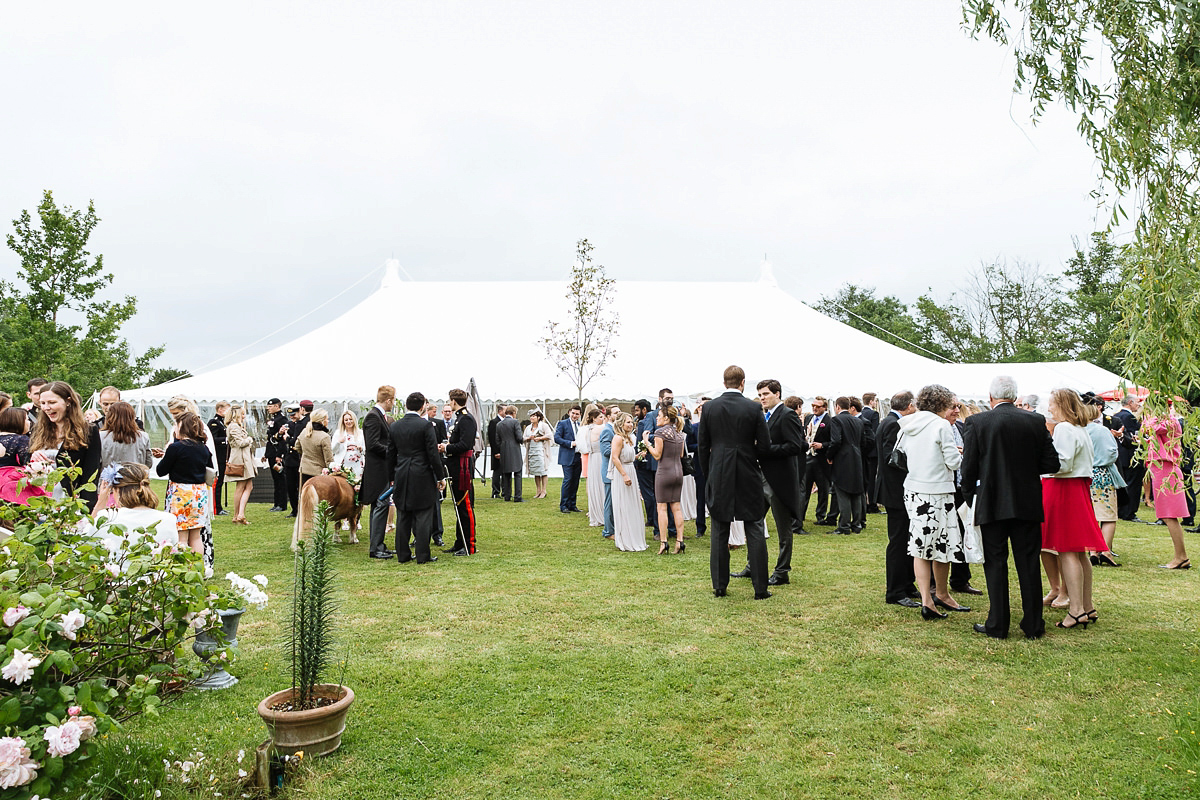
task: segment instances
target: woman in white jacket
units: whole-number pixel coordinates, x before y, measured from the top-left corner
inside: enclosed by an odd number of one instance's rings
[[[904,500],[910,523],[909,555],[913,556],[916,581],[922,600],[921,614],[924,620],[945,619],[948,615],[937,610],[939,606],[950,611],[970,611],[969,607],[959,605],[950,595],[947,581],[950,562],[965,563],[966,558],[954,500],[954,474],[962,460],[961,450],[956,444],[948,417],[957,402],[954,392],[941,385],[930,385],[921,389],[917,399],[918,412],[899,419],[901,434],[896,446],[906,454],[908,470],[904,483]],[[930,591],[931,572],[935,585],[935,592]]]

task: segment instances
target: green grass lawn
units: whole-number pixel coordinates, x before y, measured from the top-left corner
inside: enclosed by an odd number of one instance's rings
[[[1172,551],[1164,527],[1121,522],[1115,547],[1126,566],[1095,571],[1099,623],[1074,632],[1052,628],[1061,613],[1047,609],[1048,635],[1039,641],[989,639],[970,632],[986,616],[987,598],[959,597],[978,610],[924,623],[915,611],[882,603],[885,517],[871,515],[864,535],[796,537],[792,583],[757,603],[747,580],[733,580],[727,599],[710,594],[707,539],[690,539],[686,554],[620,553],[580,516],[557,512],[558,482],[552,482],[549,499],[506,505],[478,484],[479,554],[420,566],[368,560],[366,544],[339,545],[341,641],[350,655],[344,681],[358,694],[340,752],[313,762],[291,796],[330,798],[951,798],[1192,797],[1198,794],[1200,703],[1197,693],[1197,571],[1160,571]],[[268,575],[271,606],[242,617],[236,688],[187,696],[158,717],[129,724],[128,738],[185,753],[200,749],[230,773],[237,750],[252,751],[267,735],[253,708],[262,697],[287,685],[288,668],[280,647],[291,573],[290,519],[255,505],[246,528],[220,517],[216,526],[217,574]],[[733,570],[744,566],[744,550],[733,553]],[[1200,537],[1188,535],[1195,556],[1200,556]]]

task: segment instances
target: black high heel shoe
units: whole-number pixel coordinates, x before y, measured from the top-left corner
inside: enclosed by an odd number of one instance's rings
[[[667,543],[664,541],[660,543],[660,548],[657,555],[663,555],[669,553]]]
[[[940,619],[946,619],[949,614],[939,612],[935,609],[932,609],[922,604],[921,609],[921,615],[924,620],[929,621]]]
[[[1094,609],[1083,612],[1088,616],[1089,622],[1094,623],[1098,622],[1098,612]]]
[[[686,544],[682,541],[677,540],[677,548],[674,552],[674,554],[682,554],[686,549]]]
[[[1173,566],[1167,565],[1160,565],[1159,564],[1160,568],[1166,569],[1187,570],[1191,568],[1190,559],[1186,559],[1177,565]]]
[[[1119,567],[1122,565],[1105,553],[1098,553],[1095,557],[1098,566]]]
[[[1067,616],[1075,621],[1070,625],[1065,625],[1063,620],[1056,622],[1056,627],[1064,629],[1073,629],[1081,626],[1084,630],[1091,621],[1088,612],[1084,612],[1077,616],[1073,615],[1068,612]]]

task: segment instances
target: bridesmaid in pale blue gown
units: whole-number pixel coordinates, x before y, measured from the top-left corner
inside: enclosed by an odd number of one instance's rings
[[[623,412],[616,420],[609,467],[614,527],[613,539],[617,549],[624,551],[641,551],[647,548],[645,537],[645,521],[642,500],[633,464],[636,453],[636,446],[633,434],[635,427],[632,415]]]

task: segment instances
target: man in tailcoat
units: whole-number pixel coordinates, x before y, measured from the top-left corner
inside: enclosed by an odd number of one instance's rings
[[[1044,632],[1040,559],[1043,511],[1040,475],[1057,473],[1060,462],[1042,415],[1014,407],[1018,387],[1010,376],[999,376],[992,380],[989,397],[992,410],[967,417],[963,431],[962,490],[965,502],[973,505],[975,523],[981,528],[985,575],[990,606],[987,622],[974,624],[974,631],[996,638],[1007,638],[1010,625],[1008,554],[1010,543],[1019,583],[1023,615],[1020,626],[1027,638],[1040,638]]]
[[[919,595],[916,589],[913,562],[907,548],[910,535],[909,519],[903,497],[905,472],[889,464],[889,459],[896,445],[900,431],[899,418],[916,412],[913,393],[909,391],[902,391],[891,397],[891,411],[880,421],[876,442],[878,468],[875,497],[885,507],[888,538],[885,554],[885,602],[917,609],[922,604],[916,599]]]
[[[769,451],[770,440],[761,405],[743,396],[745,373],[740,367],[731,364],[723,374],[725,392],[706,403],[698,436],[698,456],[706,477],[706,502],[712,520],[710,539],[710,573],[715,597],[726,596],[729,579],[729,524],[735,519],[743,521],[746,533],[747,553],[755,599],[769,598],[764,518],[766,507],[762,474],[758,459]]]
[[[391,497],[385,495],[393,477],[388,462],[388,433],[390,426],[389,416],[394,405],[395,387],[385,385],[378,388],[376,403],[363,419],[363,431],[365,452],[363,477],[360,486],[360,503],[369,509],[369,558],[389,559],[395,554],[386,548],[384,541]]]
[[[862,395],[862,407],[859,417],[864,423],[864,429],[868,435],[868,444],[863,451],[864,461],[864,479],[866,491],[866,513],[880,513],[876,492],[878,464],[876,441],[881,420],[875,405],[877,395],[873,392],[867,392]]]
[[[504,408],[504,416],[496,427],[497,440],[500,448],[501,492],[504,501],[522,503],[523,474],[522,432],[520,424],[516,418],[517,406],[509,405]]]
[[[434,429],[436,441],[439,445],[447,440],[448,436],[447,426],[445,420],[438,416],[438,408],[436,404],[430,402],[425,408],[425,415]],[[445,492],[444,487],[439,493],[439,506],[434,515],[434,527],[432,539],[434,545],[440,547],[444,546],[443,536],[444,530],[444,525],[441,512],[441,505]]]
[[[501,494],[501,447],[497,432],[498,426],[504,417],[504,406],[497,404],[496,409],[496,415],[487,423],[486,436],[490,451],[492,475],[491,486],[491,498],[499,498]]]
[[[1135,521],[1141,498],[1145,472],[1145,465],[1136,458],[1137,445],[1140,422],[1136,414],[1142,406],[1135,395],[1126,395],[1122,401],[1122,407],[1112,418],[1112,426],[1114,430],[1120,430],[1121,435],[1118,439],[1118,454],[1117,467],[1122,478],[1126,483],[1126,502],[1118,505],[1118,517],[1123,520]]]
[[[862,448],[864,437],[863,422],[851,413],[851,402],[849,397],[839,397],[835,402],[836,415],[831,420],[830,442],[826,445],[818,445],[831,467],[832,482],[836,493],[838,508],[838,523],[834,533],[843,534],[860,533],[865,525],[865,505]]]
[[[781,385],[777,380],[769,379],[757,383],[757,391],[770,438],[770,448],[759,458],[764,481],[764,494],[774,519],[779,550],[776,564],[767,585],[775,586],[789,583],[795,522],[800,506],[800,482],[796,458],[807,450],[802,423],[796,412],[782,402]],[[749,578],[749,565],[743,574]]]
[[[281,432],[285,430],[288,421],[282,410],[282,404],[280,398],[271,398],[268,402],[266,408],[268,416],[267,427],[267,442],[264,455],[273,483],[273,491],[274,506],[268,510],[274,512],[281,512],[286,510],[288,500],[286,478],[283,473],[282,460],[287,448]]]
[[[420,415],[427,399],[419,391],[406,397],[406,415],[391,424],[387,444],[387,455],[389,470],[393,477],[392,500],[396,508],[395,552],[400,563],[414,560],[409,545],[410,536],[414,541],[416,562],[420,564],[436,561],[430,551],[430,539],[435,527],[434,518],[443,481],[444,470],[434,431],[428,420]]]
[[[296,447],[300,434],[304,431],[310,420],[310,415],[314,405],[312,401],[304,400],[292,408],[291,420],[286,427],[285,432],[287,449],[283,458],[284,473],[287,480],[288,499],[291,509],[290,517],[296,517],[298,512],[300,478],[299,471],[301,456]]]

